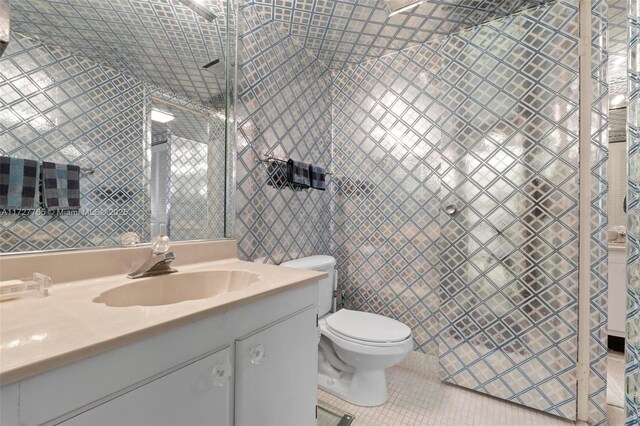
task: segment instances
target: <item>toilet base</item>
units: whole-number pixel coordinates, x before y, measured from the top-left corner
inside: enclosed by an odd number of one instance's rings
[[[320,389],[340,398],[355,405],[369,407],[378,406],[384,404],[388,399],[385,370],[383,369],[378,369],[374,370],[357,370],[353,373],[342,373],[339,379],[322,373],[320,373],[318,383]]]

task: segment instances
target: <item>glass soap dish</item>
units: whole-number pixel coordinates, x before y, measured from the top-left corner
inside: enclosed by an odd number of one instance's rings
[[[32,277],[13,280],[0,281],[0,301],[4,301],[29,297],[45,297],[49,295],[52,282],[50,277],[39,273],[34,273]]]

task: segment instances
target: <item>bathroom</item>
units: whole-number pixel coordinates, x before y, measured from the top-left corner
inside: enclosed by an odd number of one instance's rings
[[[79,205],[56,208],[37,183],[29,205],[5,206],[0,215],[0,424],[329,424],[636,425],[638,421],[640,298],[640,186],[638,2],[505,0],[473,2],[357,0],[241,0],[235,3],[210,0],[0,0],[0,47],[0,157],[30,160],[44,172],[45,164],[69,165],[79,188]],[[359,322],[370,335],[360,349],[370,355],[402,346],[392,364],[377,369],[376,384],[353,391],[332,389],[326,374],[351,378],[359,368],[338,342],[337,327]],[[289,158],[324,168],[324,187],[299,190],[281,179]],[[402,335],[385,347],[378,332],[392,330]]]

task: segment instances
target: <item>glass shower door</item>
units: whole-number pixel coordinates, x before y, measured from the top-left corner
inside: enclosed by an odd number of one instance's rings
[[[578,279],[578,109],[577,34],[575,29],[559,29],[544,25],[545,21],[562,18],[570,22],[577,20],[577,8],[565,3],[546,7],[536,23],[523,16],[516,16],[499,25],[486,25],[480,30],[459,35],[441,47],[445,76],[440,99],[443,107],[441,152],[442,156],[441,269],[441,325],[439,357],[445,381],[570,419],[576,418]],[[543,42],[555,38],[558,44]]]

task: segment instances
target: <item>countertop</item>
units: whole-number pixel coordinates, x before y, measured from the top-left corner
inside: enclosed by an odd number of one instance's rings
[[[235,258],[183,265],[171,276],[178,277],[181,273],[205,270],[243,270],[260,274],[260,280],[247,288],[234,292],[224,293],[208,299],[195,300],[160,306],[109,307],[91,300],[108,289],[153,278],[130,280],[121,274],[93,278],[54,285],[50,296],[10,301],[0,303],[0,384],[4,386],[80,360],[95,355],[99,354],[226,310],[231,307],[248,303],[295,286],[311,283],[328,275],[324,273],[242,261]]]

